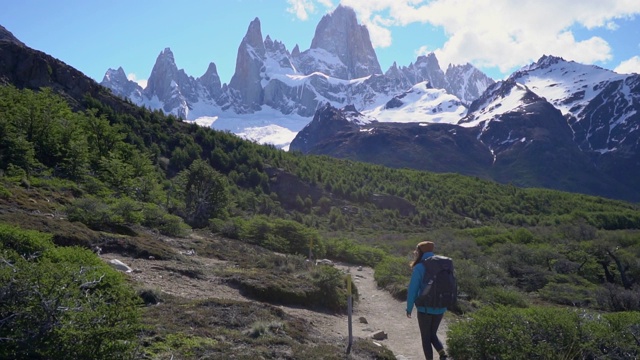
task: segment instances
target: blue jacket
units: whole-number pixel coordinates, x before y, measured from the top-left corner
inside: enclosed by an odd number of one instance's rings
[[[408,289],[406,313],[411,314],[416,299],[422,291],[423,284],[423,280],[425,273],[425,268],[422,262],[421,262],[414,266]],[[417,312],[432,314],[442,314],[446,312],[447,308],[437,308],[416,306]],[[433,256],[435,254],[431,252],[427,252],[422,255],[421,261]]]

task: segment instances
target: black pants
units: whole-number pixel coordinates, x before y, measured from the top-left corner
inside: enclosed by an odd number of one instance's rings
[[[434,359],[433,354],[432,343],[437,352],[444,348],[437,335],[437,331],[444,314],[429,314],[418,312],[417,313],[418,322],[421,335],[422,345],[425,356],[428,360]]]

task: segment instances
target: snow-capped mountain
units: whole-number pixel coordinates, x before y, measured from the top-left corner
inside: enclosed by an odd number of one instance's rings
[[[203,77],[194,79],[177,68],[171,49],[164,49],[158,57],[146,88],[142,90],[134,83],[121,76],[125,70],[108,70],[101,84],[111,89],[115,94],[131,99],[134,103],[176,115],[187,120],[210,124],[215,128],[230,130],[229,126],[221,127],[225,119],[249,119],[258,114],[275,114],[270,124],[268,117],[262,116],[263,126],[272,128],[265,133],[273,133],[273,124],[290,132],[296,132],[310,120],[320,105],[328,103],[335,107],[353,106],[360,112],[374,111],[378,116],[391,108],[385,106],[389,101],[408,92],[415,92],[414,85],[427,81],[432,88],[442,90],[440,96],[447,92],[451,97],[446,104],[415,104],[412,112],[408,103],[401,109],[394,108],[386,118],[398,120],[405,113],[412,117],[401,121],[427,121],[426,118],[439,119],[432,111],[449,116],[453,114],[464,115],[462,109],[491,84],[492,80],[470,65],[450,67],[445,74],[440,67],[434,53],[422,56],[408,66],[399,67],[395,64],[383,74],[366,28],[358,23],[353,9],[339,5],[333,12],[324,16],[318,25],[310,48],[301,52],[297,44],[290,53],[282,42],[262,36],[260,20],[256,18],[250,23],[245,36],[238,47],[235,72],[229,84],[221,84],[213,62]],[[298,117],[294,127],[286,128],[281,121],[283,115]],[[246,135],[245,127],[237,125],[232,132]],[[414,100],[433,102],[433,95],[430,99],[418,97]],[[255,121],[247,120],[247,127],[255,128]],[[253,138],[263,144],[267,140]]]
[[[131,100],[135,103],[143,103],[143,93],[144,89],[137,83],[128,79],[122,67],[119,67],[117,70],[109,69],[104,76],[102,83],[108,83],[110,88],[113,92],[122,96],[126,93],[125,97]]]
[[[350,8],[340,5],[330,14],[323,16],[316,28],[310,49],[297,56],[295,61],[300,71],[305,74],[320,72],[331,77],[348,80],[360,78],[382,73],[376,54],[372,46],[368,30],[365,26],[358,24],[355,12]]]
[[[575,140],[582,150],[603,154],[620,150],[627,146],[637,147],[640,118],[640,74],[624,75],[594,66],[580,64],[557,57],[545,56],[538,61],[516,72],[510,78],[529,87],[533,91],[549,100],[567,119],[574,133]]]
[[[211,63],[203,76],[197,79],[186,74],[183,69],[178,69],[172,51],[166,47],[158,56],[151,73],[146,88],[142,89],[135,81],[128,80],[122,67],[116,70],[108,69],[100,85],[108,87],[114,94],[130,99],[133,103],[155,109],[160,109],[167,113],[173,114],[185,119],[193,118],[191,111],[195,106],[204,104],[208,107],[216,107],[222,93],[219,77],[214,63]]]
[[[482,95],[482,93],[495,82],[490,78],[472,65],[468,63],[464,65],[454,65],[450,64],[446,71],[445,76],[446,83],[444,88],[451,94],[456,95],[464,104],[469,104]]]
[[[467,109],[456,96],[449,94],[443,89],[434,89],[429,82],[425,81],[413,86],[408,90],[394,97],[383,105],[381,105],[370,110],[364,110],[363,113],[372,117],[381,122],[394,122],[403,123],[412,122],[435,123],[446,123],[455,124],[467,113]]]
[[[367,124],[342,125],[336,133],[318,130],[321,118],[330,118],[334,124],[348,121],[347,117],[341,119],[337,110],[321,109],[330,115],[317,114],[309,125],[298,134],[291,144],[291,149],[308,153],[328,155],[377,163],[392,167],[410,167],[422,170],[463,173],[527,187],[544,187],[636,201],[640,201],[637,185],[640,180],[640,75],[622,75],[594,66],[584,65],[544,55],[539,61],[523,68],[507,79],[491,85],[463,111],[455,107],[461,100],[451,101],[443,90],[435,90],[424,84],[417,85],[378,108],[361,112],[369,116]],[[400,127],[401,121],[395,119],[423,119],[421,124],[410,123]],[[389,75],[401,80],[402,72],[394,67]],[[447,108],[452,109],[447,114],[438,112]],[[441,158],[434,161],[434,152]]]
[[[433,88],[446,90],[450,94],[454,95],[460,99],[464,105],[468,105],[474,100],[478,98],[487,87],[494,83],[494,81],[476,68],[470,64],[460,65],[449,65],[446,72],[443,72],[434,53],[426,55],[422,55],[417,58],[416,62],[404,67],[398,67],[395,62],[385,74],[397,88],[402,88],[407,89],[416,84],[427,80]]]

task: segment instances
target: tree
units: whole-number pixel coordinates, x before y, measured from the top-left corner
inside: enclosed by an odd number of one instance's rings
[[[185,204],[185,221],[191,226],[200,228],[208,225],[208,220],[213,217],[223,214],[229,202],[229,196],[227,188],[227,181],[225,177],[214,169],[206,161],[198,159],[193,162],[189,168],[181,173],[178,177],[178,181],[183,192]]]
[[[139,330],[139,300],[122,275],[110,267],[89,250],[75,247],[56,247],[51,240],[51,235],[0,224],[0,358],[7,359],[124,359],[133,357],[137,343],[136,336]]]

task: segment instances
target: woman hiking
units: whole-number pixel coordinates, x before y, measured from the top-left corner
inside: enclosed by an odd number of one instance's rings
[[[414,254],[414,259],[410,264],[412,270],[412,274],[408,289],[406,313],[407,318],[411,318],[412,310],[415,305],[417,310],[417,315],[424,355],[427,360],[434,360],[433,354],[432,345],[439,354],[439,359],[448,359],[443,345],[438,337],[437,332],[441,321],[447,308],[438,308],[419,306],[414,303],[423,290],[423,279],[425,275],[425,267],[422,261],[433,256],[434,256],[434,243],[430,241],[424,241],[417,244]]]

